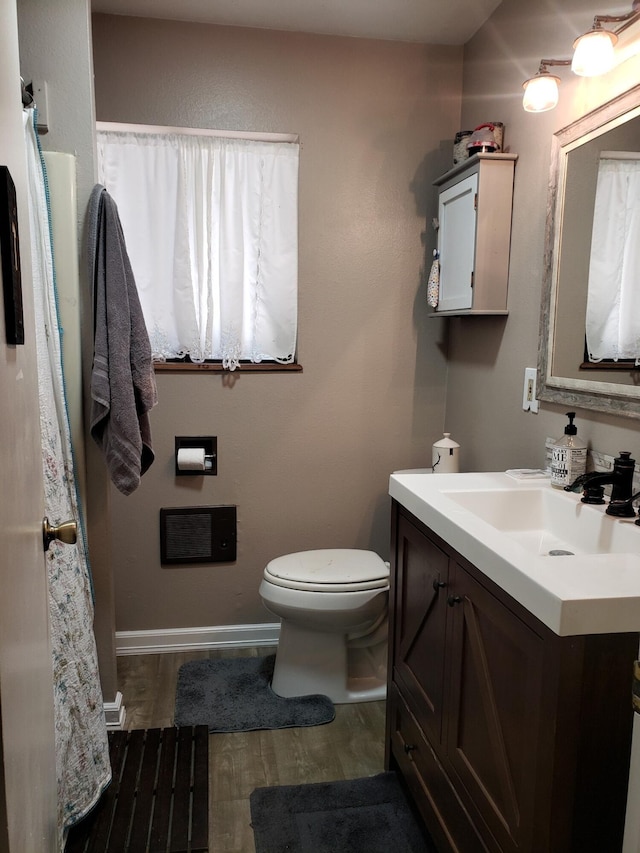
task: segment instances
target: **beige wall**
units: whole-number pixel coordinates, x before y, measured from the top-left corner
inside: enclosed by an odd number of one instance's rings
[[[542,404],[539,415],[522,412],[524,368],[537,363],[538,325],[543,268],[544,230],[552,133],[640,80],[640,60],[632,60],[599,80],[582,80],[561,67],[560,105],[552,112],[528,115],[521,107],[522,82],[536,72],[541,58],[570,58],[573,39],[590,27],[594,15],[608,11],[606,5],[578,0],[532,3],[521,0],[505,0],[482,30],[464,48],[463,126],[471,128],[489,119],[506,123],[505,142],[519,157],[516,170],[509,292],[509,316],[505,319],[458,319],[451,321],[446,420],[447,427],[462,445],[464,462],[469,470],[499,470],[509,467],[540,466],[544,459],[544,437],[561,435],[568,406]],[[630,450],[640,459],[640,439],[637,421],[577,410],[578,432],[597,450],[615,455],[621,448]]]
[[[98,15],[93,20],[96,110],[98,120],[300,133],[302,144],[300,171],[299,359],[305,369],[302,374],[158,375],[159,403],[152,416],[156,461],[131,498],[112,493],[112,539],[118,630],[237,624],[274,621],[259,602],[258,587],[265,562],[280,554],[306,548],[369,547],[388,557],[389,523],[388,477],[391,470],[430,464],[431,443],[441,436],[444,420],[444,326],[426,318],[422,232],[434,213],[433,178],[451,166],[451,140],[460,123],[461,49],[142,20]],[[159,508],[220,503],[238,505],[238,558],[236,564],[174,568],[159,565]],[[218,435],[218,477],[174,478],[173,436],[210,434]],[[426,238],[429,253],[436,240],[430,226]]]

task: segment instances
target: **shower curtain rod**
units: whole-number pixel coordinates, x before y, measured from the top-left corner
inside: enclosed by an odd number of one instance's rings
[[[119,123],[96,121],[96,130],[141,133],[190,135],[199,136],[213,136],[262,142],[275,142],[300,143],[300,134],[263,132],[218,130],[214,129],[163,126],[155,126],[140,124]]]

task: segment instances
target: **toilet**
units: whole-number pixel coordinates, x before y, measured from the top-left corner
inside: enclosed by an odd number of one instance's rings
[[[273,559],[265,568],[259,592],[266,609],[282,620],[272,683],[273,692],[283,697],[324,694],[337,704],[380,700],[386,697],[387,627],[389,580],[389,566],[375,552],[355,549],[322,549],[293,553]]]

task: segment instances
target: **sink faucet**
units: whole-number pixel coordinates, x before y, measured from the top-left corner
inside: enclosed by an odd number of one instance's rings
[[[589,503],[604,503],[603,496],[603,485],[612,484],[611,498],[605,513],[612,516],[629,518],[635,515],[632,504],[633,494],[633,479],[635,460],[631,458],[631,453],[627,451],[620,451],[619,456],[615,458],[613,470],[609,472],[593,472],[582,475],[575,480],[571,485],[565,486],[565,490],[576,492],[583,490],[582,502]]]

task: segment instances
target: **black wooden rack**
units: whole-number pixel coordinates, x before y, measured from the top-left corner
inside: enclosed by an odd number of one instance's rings
[[[109,742],[113,781],[91,813],[70,830],[64,853],[208,853],[208,730],[206,726],[189,727],[109,732]]]

